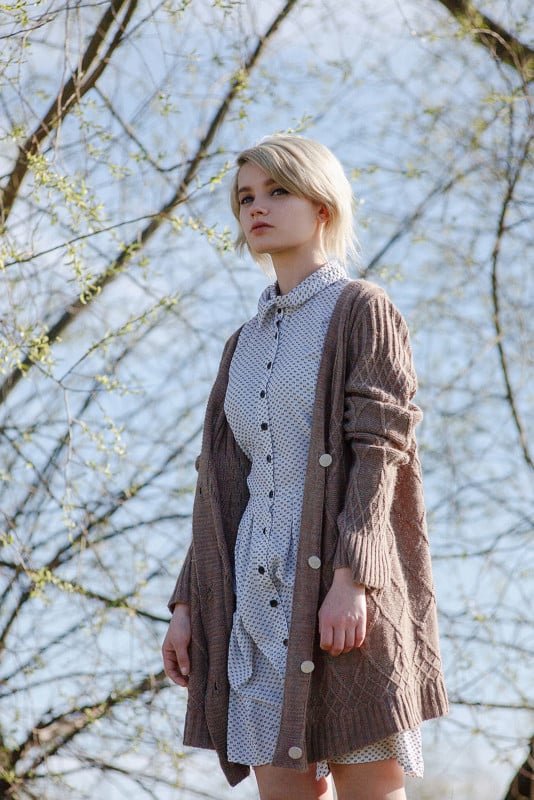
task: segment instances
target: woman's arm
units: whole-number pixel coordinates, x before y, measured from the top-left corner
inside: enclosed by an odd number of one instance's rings
[[[332,584],[319,611],[320,647],[335,656],[361,646],[366,634],[366,587],[371,590],[384,587],[389,580],[389,519],[398,466],[409,461],[414,428],[423,415],[411,401],[417,385],[407,327],[402,317],[385,293],[378,291],[366,304],[356,321],[352,336],[352,350],[347,354],[348,372],[345,389],[344,435],[351,448],[352,458],[343,510],[338,518],[339,540],[334,562],[334,576]]]
[[[350,567],[354,581],[371,589],[386,586],[390,576],[389,550],[391,545],[390,513],[395,487],[398,467],[409,462],[414,444],[414,427],[423,418],[420,409],[411,402],[417,387],[407,326],[398,310],[384,292],[379,292],[366,303],[357,321],[353,335],[353,351],[348,354],[349,368],[345,391],[344,433],[353,453],[343,510],[338,517],[339,540],[334,567]]]

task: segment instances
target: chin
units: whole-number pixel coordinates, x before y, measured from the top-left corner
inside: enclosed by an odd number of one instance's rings
[[[249,245],[249,249],[252,255],[264,256],[268,256],[272,253],[272,248],[264,247],[261,246],[257,247],[253,247]]]

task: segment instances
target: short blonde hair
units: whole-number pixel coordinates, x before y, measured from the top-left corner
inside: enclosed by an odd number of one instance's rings
[[[289,134],[276,134],[263,139],[256,145],[242,151],[236,159],[237,169],[231,189],[231,206],[234,215],[239,222],[240,207],[238,193],[239,168],[248,163],[258,166],[283,188],[293,194],[324,205],[330,214],[324,228],[324,243],[327,254],[345,264],[348,257],[357,258],[357,241],[353,224],[353,193],[349,182],[339,161],[327,147],[316,141],[299,135]],[[256,253],[248,244],[240,225],[235,243],[236,249],[240,252],[247,248],[255,260],[264,266],[272,263],[270,256]]]

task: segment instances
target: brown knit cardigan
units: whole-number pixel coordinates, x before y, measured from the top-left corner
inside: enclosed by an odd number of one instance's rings
[[[417,386],[405,321],[381,288],[366,281],[349,282],[338,299],[326,336],[317,384],[303,503],[282,712],[273,765],[306,770],[308,763],[348,752],[447,712],[447,699],[440,660],[434,590],[426,528],[420,465],[413,431],[422,414],[411,401]],[[251,464],[236,443],[223,410],[230,363],[239,337],[239,330],[228,340],[207,406],[193,514],[192,542],[169,604],[190,603],[192,624],[191,665],[184,744],[216,750],[229,783],[234,786],[248,774],[249,767],[227,761],[227,719],[228,703],[227,654],[235,601],[233,589],[233,555],[238,525],[248,500],[247,477]],[[317,613],[332,580],[335,567],[350,566],[355,580],[367,586],[368,625],[365,641],[360,648],[334,658],[319,648]],[[301,669],[304,660],[315,664],[312,673]]]

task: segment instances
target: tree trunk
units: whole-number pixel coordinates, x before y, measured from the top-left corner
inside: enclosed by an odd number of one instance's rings
[[[534,800],[534,735],[530,743],[530,751],[528,756],[524,763],[518,770],[511,783],[504,800]]]

